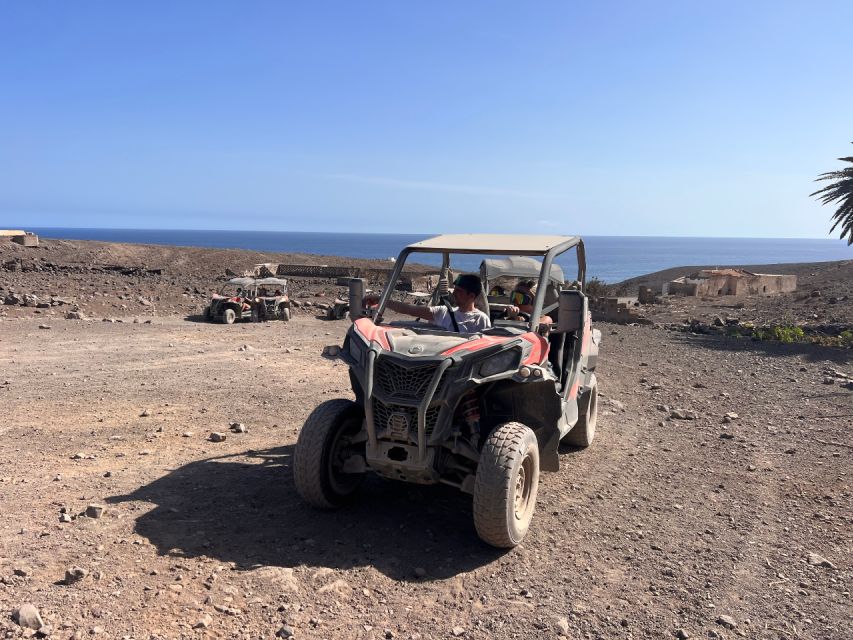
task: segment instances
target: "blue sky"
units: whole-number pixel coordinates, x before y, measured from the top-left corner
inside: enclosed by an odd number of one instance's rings
[[[832,2],[442,2],[144,2],[11,2],[0,4],[0,226],[179,228],[393,232],[516,231],[619,235],[827,237],[832,210],[809,199],[816,174],[843,166],[835,158],[853,153],[853,84],[850,80],[849,24],[853,24],[853,2]]]

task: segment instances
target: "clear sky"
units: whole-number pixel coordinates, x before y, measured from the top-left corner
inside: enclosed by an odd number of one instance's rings
[[[619,235],[827,237],[832,209],[809,199],[817,173],[842,168],[836,157],[853,153],[853,76],[850,47],[853,1],[793,1],[433,2],[103,2],[64,1],[0,3],[0,226],[179,228],[393,232],[515,231]]]

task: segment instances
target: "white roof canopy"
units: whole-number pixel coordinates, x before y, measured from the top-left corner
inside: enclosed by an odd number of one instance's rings
[[[506,258],[486,258],[481,264],[481,273],[488,280],[501,277],[512,277],[538,279],[542,268],[542,262],[531,257],[511,256]],[[550,280],[561,283],[564,281],[564,275],[560,265],[552,264],[550,271]]]
[[[580,238],[572,236],[543,235],[495,234],[450,234],[437,236],[409,245],[408,250],[422,252],[474,253],[485,254],[544,255],[552,248],[565,244],[567,249],[579,242]]]

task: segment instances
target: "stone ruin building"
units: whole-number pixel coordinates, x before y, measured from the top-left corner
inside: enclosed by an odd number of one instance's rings
[[[753,273],[743,269],[726,268],[724,269],[704,269],[690,275],[678,278],[664,285],[663,295],[701,296],[710,297],[731,295],[732,296],[767,295],[796,291],[797,275],[778,275]]]

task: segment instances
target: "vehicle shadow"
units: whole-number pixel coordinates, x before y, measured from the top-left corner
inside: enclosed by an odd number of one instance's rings
[[[853,350],[837,347],[828,347],[807,343],[796,343],[786,344],[774,341],[754,340],[744,337],[739,338],[728,336],[677,333],[673,335],[676,341],[712,350],[733,352],[744,351],[759,353],[769,356],[782,356],[799,355],[811,362],[829,361],[838,364],[845,364],[853,361]]]
[[[361,495],[351,504],[337,511],[316,510],[305,505],[295,493],[292,476],[293,445],[278,448],[196,461],[179,468],[128,495],[106,498],[112,504],[133,501],[151,502],[156,507],[136,519],[135,532],[149,540],[161,554],[182,557],[212,557],[245,569],[260,565],[286,567],[304,565],[343,569],[370,565],[395,580],[445,579],[486,564],[506,553],[480,542],[473,527],[471,497],[444,485],[422,486],[384,480],[370,473],[361,491]],[[424,578],[415,576],[416,567],[427,571]]]
[[[203,314],[199,313],[200,314],[190,314],[184,317],[184,321],[188,322],[205,323],[210,323],[210,321],[205,318]]]

